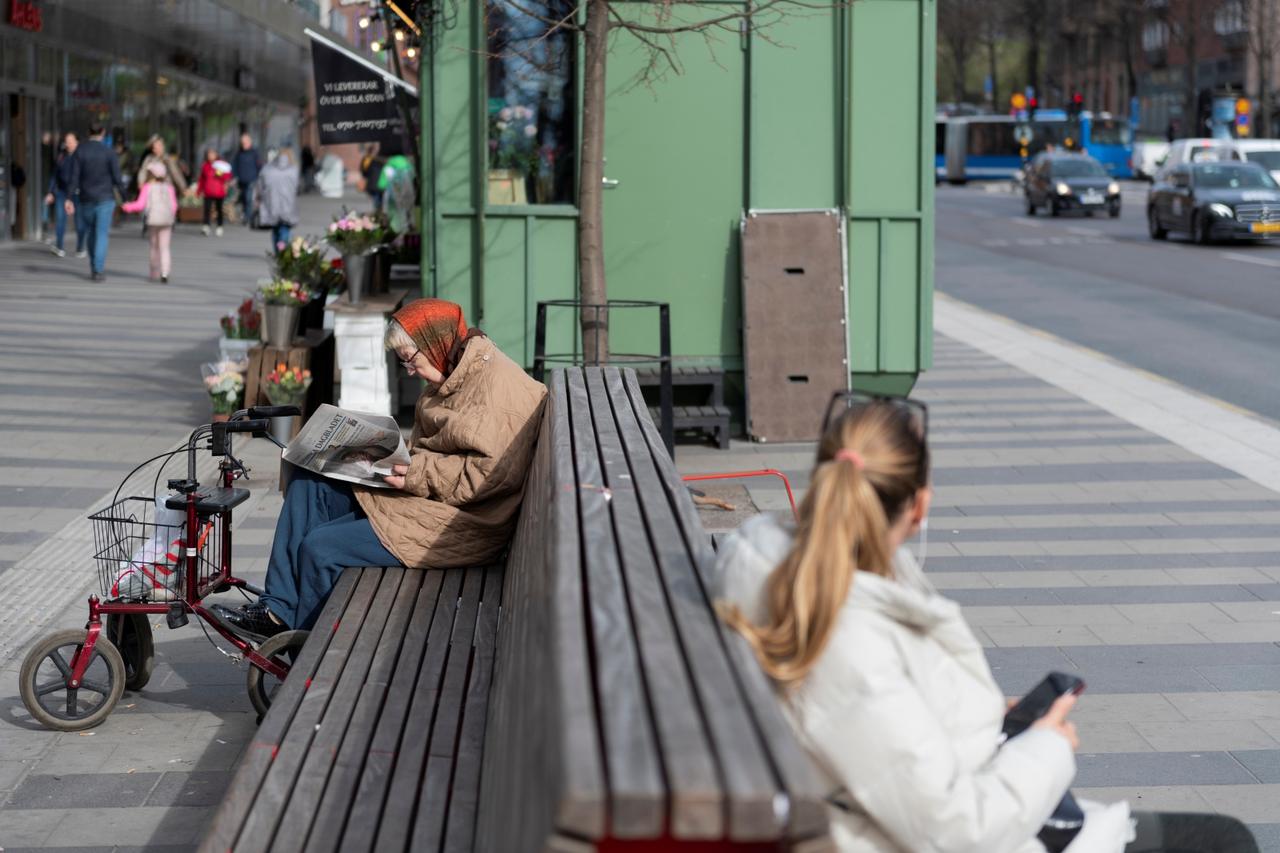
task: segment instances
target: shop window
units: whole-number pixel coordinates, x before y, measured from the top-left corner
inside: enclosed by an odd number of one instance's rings
[[[550,22],[571,16],[576,5],[572,0],[522,0],[518,3],[490,0],[485,4],[488,57],[487,149],[489,172],[489,204],[571,204],[575,203],[576,123],[575,41],[572,33],[554,29]]]

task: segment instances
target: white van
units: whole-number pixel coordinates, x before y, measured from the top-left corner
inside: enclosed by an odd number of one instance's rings
[[[1256,163],[1268,171],[1275,180],[1280,181],[1280,140],[1274,139],[1238,139],[1233,141],[1233,149],[1236,159]]]
[[[1174,140],[1171,144],[1167,155],[1160,163],[1154,180],[1159,181],[1176,166],[1190,162],[1237,160],[1231,146],[1233,141],[1210,138],[1187,138]]]

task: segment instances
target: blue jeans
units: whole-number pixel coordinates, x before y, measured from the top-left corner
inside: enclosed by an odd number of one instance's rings
[[[354,566],[401,566],[398,559],[383,546],[347,484],[327,479],[302,469],[296,469],[278,519],[268,567],[264,593],[260,599],[280,621],[292,628],[311,629],[344,568]]]
[[[273,252],[278,252],[282,243],[288,245],[291,234],[291,225],[284,223],[278,223],[272,227],[272,248]]]
[[[91,273],[103,273],[107,254],[110,229],[115,205],[114,201],[81,203],[79,210],[83,211],[83,219],[87,235],[87,244],[91,265]]]
[[[244,216],[244,222],[247,226],[252,224],[253,206],[253,188],[254,186],[252,182],[239,182],[240,198]]]
[[[63,249],[67,218],[65,207],[66,195],[60,192],[54,192],[55,239],[55,245],[59,250]],[[81,252],[85,248],[86,232],[82,206],[76,206],[74,216],[74,225],[76,233],[76,252]]]

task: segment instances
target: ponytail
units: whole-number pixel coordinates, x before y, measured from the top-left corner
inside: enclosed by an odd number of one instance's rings
[[[795,686],[808,674],[826,647],[859,569],[887,577],[893,573],[887,533],[892,519],[896,519],[928,475],[918,469],[928,461],[922,450],[923,439],[890,404],[877,403],[846,414],[832,426],[822,440],[810,486],[802,502],[791,550],[767,579],[765,593],[769,616],[764,625],[752,624],[737,607],[722,602],[717,607],[722,618],[748,640],[767,675],[785,686]]]

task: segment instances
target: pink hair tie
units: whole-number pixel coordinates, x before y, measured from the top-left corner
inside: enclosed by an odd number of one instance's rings
[[[848,461],[852,463],[856,469],[860,471],[865,469],[865,462],[863,458],[857,451],[847,448],[842,448],[835,453],[834,458],[839,461]]]

